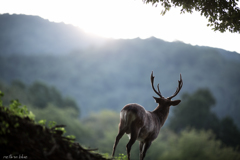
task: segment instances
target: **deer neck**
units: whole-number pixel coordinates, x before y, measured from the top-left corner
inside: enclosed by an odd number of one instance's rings
[[[168,116],[170,107],[163,107],[159,105],[158,106],[153,112],[159,119],[160,121],[160,125],[163,126]]]

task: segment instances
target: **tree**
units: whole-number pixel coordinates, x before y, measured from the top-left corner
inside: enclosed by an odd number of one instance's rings
[[[201,160],[205,159],[212,160],[236,160],[240,158],[240,153],[235,150],[231,147],[223,147],[221,143],[221,141],[215,139],[215,134],[210,131],[200,130],[200,131],[193,129],[186,129],[182,131],[181,132],[181,133],[177,135],[171,134],[170,132],[162,133],[167,135],[160,136],[161,139],[157,145],[156,148],[158,148],[157,152],[163,152],[160,154],[156,154],[157,158],[153,158],[155,159],[162,160]],[[165,143],[162,146],[161,143]]]
[[[199,12],[208,19],[209,23],[207,26],[213,26],[213,30],[216,31],[224,32],[228,30],[231,32],[235,32],[239,33],[240,31],[240,10],[238,6],[238,0],[200,0],[196,1],[192,0],[170,0],[172,1],[166,0],[142,0],[146,3],[151,3],[154,5],[158,5],[158,4],[162,5],[165,9],[160,13],[163,15],[173,7],[181,7],[181,13],[186,13],[184,12],[192,13],[193,11],[194,10]]]
[[[4,159],[70,159],[93,160],[109,160],[105,158],[100,154],[87,149],[83,148],[79,143],[75,142],[74,136],[67,136],[63,135],[65,129],[62,127],[65,125],[56,125],[56,123],[51,123],[48,127],[44,125],[43,127],[44,123],[39,124],[39,123],[35,121],[33,114],[29,112],[26,106],[22,107],[19,101],[13,100],[9,107],[3,107],[1,98],[4,94],[0,90],[0,149],[1,147],[0,157]]]
[[[182,97],[182,101],[178,107],[174,108],[173,112],[174,114],[170,119],[169,127],[174,130],[174,131],[179,132],[185,128],[188,127],[193,127],[197,129],[212,129],[216,131],[218,127],[219,123],[219,121],[217,117],[214,113],[211,112],[211,107],[213,107],[215,103],[215,100],[211,93],[208,89],[199,89],[191,95],[185,93]]]
[[[0,89],[6,93],[6,96],[4,97],[3,104],[7,106],[12,99],[16,99],[20,100],[23,104],[37,108],[43,108],[41,109],[48,107],[50,104],[55,106],[59,108],[60,109],[66,108],[70,108],[74,109],[76,114],[74,115],[79,118],[80,113],[80,109],[77,104],[75,100],[70,97],[63,97],[59,90],[54,87],[48,86],[47,84],[40,82],[36,82],[29,86],[24,84],[22,81],[18,80],[14,80],[11,84],[12,85],[7,85],[3,83],[0,82]]]
[[[105,147],[99,148],[99,152],[106,153],[111,153],[116,135],[118,131],[119,115],[118,113],[112,111],[106,110],[104,110],[98,113],[92,114],[83,120],[82,122],[86,128],[89,133],[93,137],[90,139],[85,139],[88,141],[84,143],[87,144],[93,147],[103,146]],[[117,155],[120,153],[126,153],[126,149],[125,145],[127,144],[128,140],[127,136],[123,136],[123,137],[119,143],[117,150]],[[138,157],[133,157],[136,158]]]
[[[173,110],[174,115],[171,117],[169,125],[170,128],[177,132],[179,132],[183,130],[188,127],[193,128],[200,130],[202,129],[207,130],[212,130],[216,136],[216,138],[221,140],[225,145],[230,146],[236,148],[239,146],[240,142],[240,132],[230,117],[226,117],[221,120],[215,114],[211,112],[211,108],[215,103],[214,97],[212,96],[211,92],[207,89],[199,89],[191,95],[187,94],[183,95],[182,100],[183,102],[177,107]]]
[[[232,119],[233,118],[227,117],[223,118],[220,122],[220,126],[219,133],[217,134],[220,139],[227,145],[230,145],[235,147],[239,146],[240,142],[240,132],[234,123]],[[237,149],[240,150],[240,148]]]

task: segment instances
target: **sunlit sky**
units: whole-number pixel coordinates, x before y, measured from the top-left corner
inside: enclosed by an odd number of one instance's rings
[[[227,32],[223,33],[215,32],[209,27],[207,27],[207,19],[196,12],[192,14],[180,14],[180,8],[173,8],[163,16],[159,14],[163,8],[159,7],[155,7],[150,4],[145,4],[140,0],[0,0],[0,13],[36,15],[54,22],[63,22],[67,24],[72,24],[79,27],[86,32],[100,36],[110,38],[117,38],[130,39],[138,37],[144,39],[154,36],[154,37],[168,41],[181,41],[188,44],[203,46],[208,46],[233,51],[240,53],[240,34]]]

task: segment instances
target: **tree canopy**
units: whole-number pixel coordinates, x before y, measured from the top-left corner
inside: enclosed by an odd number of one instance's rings
[[[215,114],[211,112],[211,108],[214,107],[215,101],[215,100],[211,92],[207,89],[200,89],[191,94],[186,93],[182,96],[182,100],[183,102],[178,107],[174,107],[173,112],[174,115],[171,118],[170,125],[169,123],[170,128],[177,132],[181,131],[182,130],[187,127],[192,127],[196,129],[206,129],[206,130],[210,129],[214,129],[218,127],[219,120]]]
[[[199,1],[191,0],[170,0],[172,1],[166,0],[142,0],[146,3],[152,3],[152,4],[157,6],[158,4],[162,5],[165,9],[160,13],[163,15],[173,7],[181,7],[181,13],[186,13],[184,12],[192,13],[193,11],[194,10],[199,12],[208,19],[209,24],[208,22],[207,26],[209,26],[213,27],[213,30],[216,31],[224,32],[226,31],[235,32],[239,33],[240,29],[240,10],[238,6],[238,0],[197,0]]]
[[[212,130],[216,136],[216,138],[221,140],[225,145],[230,146],[237,148],[239,146],[240,140],[240,132],[230,117],[226,117],[222,119],[220,119],[215,115],[217,114],[212,113],[211,109],[214,105],[215,104],[215,100],[211,92],[207,89],[199,89],[192,94],[190,95],[186,93],[182,96],[182,101],[183,101],[179,106],[174,108],[173,113],[174,114],[171,118],[169,125],[170,128],[175,131],[178,132],[187,128],[187,127],[194,128],[200,130],[202,129],[207,130]]]

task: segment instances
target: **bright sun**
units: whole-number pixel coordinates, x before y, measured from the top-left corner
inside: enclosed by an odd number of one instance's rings
[[[154,11],[154,7],[145,5],[140,1],[129,1],[129,0],[124,3],[122,1],[106,0],[103,1],[94,1],[94,5],[89,1],[84,2],[84,8],[81,8],[75,16],[76,17],[71,17],[73,22],[83,29],[87,32],[93,33],[101,36],[115,38],[131,38],[136,37],[140,35],[143,38],[149,37],[147,31],[142,28],[146,28],[151,23],[146,20],[149,13]],[[158,16],[159,16],[159,13],[154,13]]]

